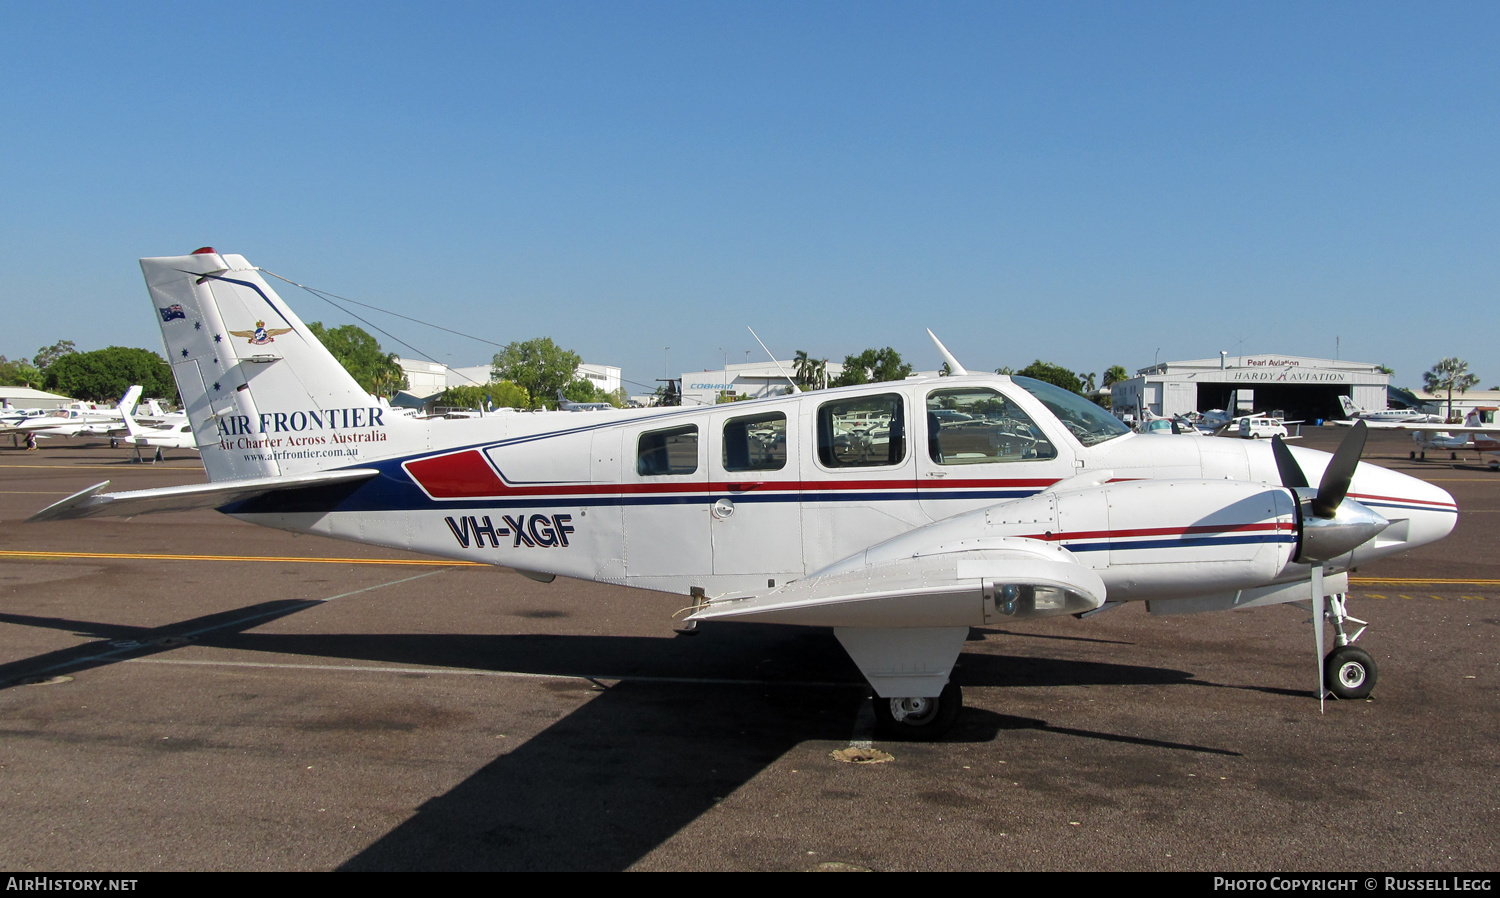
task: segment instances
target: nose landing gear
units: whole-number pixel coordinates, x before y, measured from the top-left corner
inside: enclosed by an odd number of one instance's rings
[[[1334,648],[1324,657],[1323,668],[1325,685],[1329,694],[1341,700],[1366,699],[1372,692],[1378,678],[1378,668],[1372,656],[1366,651],[1351,644],[1366,630],[1367,622],[1347,615],[1347,594],[1335,593],[1327,597],[1326,619],[1335,627]],[[1361,625],[1352,636],[1348,635],[1344,625],[1346,621]]]

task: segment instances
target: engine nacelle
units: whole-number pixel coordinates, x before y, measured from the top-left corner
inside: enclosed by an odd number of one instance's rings
[[[1034,539],[1066,548],[1075,561],[1097,573],[1105,583],[1110,601],[1175,598],[1210,594],[1265,585],[1284,573],[1296,550],[1298,537],[1296,507],[1290,491],[1260,484],[1223,480],[1143,480],[1100,484],[1078,489],[1046,492],[945,519],[875,546],[835,567],[869,566],[922,555],[981,549],[987,540],[1001,537]]]

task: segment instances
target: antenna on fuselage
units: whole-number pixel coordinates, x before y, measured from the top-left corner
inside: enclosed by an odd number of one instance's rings
[[[796,383],[785,371],[775,357],[755,333],[753,329],[747,326],[747,328],[758,343],[771,359],[778,369],[782,376],[786,378],[791,386],[794,393],[798,393],[803,392]]]
[[[966,375],[969,373],[957,360],[937,337],[929,327],[927,332],[954,375]]]

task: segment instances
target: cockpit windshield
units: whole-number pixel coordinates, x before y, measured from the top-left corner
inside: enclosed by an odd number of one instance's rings
[[[1129,428],[1107,411],[1081,396],[1040,380],[1022,376],[1012,376],[1012,381],[1026,390],[1046,406],[1071,433],[1085,446],[1091,446],[1131,432]]]

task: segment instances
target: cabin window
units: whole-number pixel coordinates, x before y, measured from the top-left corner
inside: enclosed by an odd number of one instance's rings
[[[1058,451],[1027,414],[1003,395],[990,388],[936,389],[928,395],[926,406],[928,453],[933,462],[945,465],[958,465],[1055,459]]]
[[[886,466],[900,464],[905,459],[905,421],[903,400],[899,394],[882,394],[823,403],[818,410],[818,458],[823,467],[836,468]]]
[[[644,433],[639,437],[637,470],[640,475],[670,475],[695,473],[698,465],[698,429],[695,424]]]
[[[725,423],[723,433],[723,470],[730,472],[780,470],[786,465],[787,439],[787,419],[785,414],[778,412],[731,419]]]

